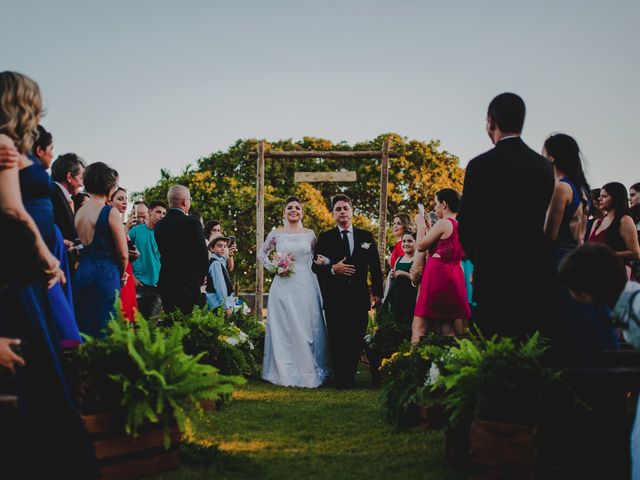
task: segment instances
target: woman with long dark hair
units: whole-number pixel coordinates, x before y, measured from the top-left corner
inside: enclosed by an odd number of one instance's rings
[[[610,182],[602,187],[599,202],[600,207],[605,213],[605,217],[594,222],[588,241],[604,243],[611,247],[626,264],[628,273],[630,273],[630,262],[640,260],[640,247],[636,227],[629,213],[629,207],[627,191],[624,185],[618,182]]]
[[[560,264],[565,257],[579,245],[583,244],[590,207],[590,188],[584,174],[579,146],[573,138],[565,134],[554,134],[545,141],[542,154],[552,163],[555,177],[555,187],[547,213],[544,232],[553,244],[552,256],[554,271],[558,271]],[[596,362],[602,350],[617,348],[614,331],[606,314],[591,306],[577,302],[566,288],[558,284],[558,321],[553,323],[554,330],[546,332],[557,343],[567,346],[561,350],[568,356],[567,361],[574,366],[587,366]]]

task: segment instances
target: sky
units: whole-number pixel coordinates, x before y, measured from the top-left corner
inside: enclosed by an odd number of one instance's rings
[[[54,154],[76,152],[88,162],[103,161],[119,170],[121,184],[134,192],[157,182],[162,167],[175,174],[199,158],[227,148],[239,138],[292,139],[313,136],[354,143],[391,131],[418,140],[439,139],[443,148],[459,157],[462,165],[492,146],[485,130],[486,109],[492,97],[507,90],[520,94],[528,105],[523,138],[537,152],[549,134],[562,131],[575,137],[583,152],[588,180],[594,186],[617,180],[628,186],[640,180],[640,7],[640,1],[448,1],[259,1],[166,1],[162,0],[60,1],[0,0],[3,36],[0,52],[0,69],[24,72],[40,84],[47,112],[41,123],[54,135]]]

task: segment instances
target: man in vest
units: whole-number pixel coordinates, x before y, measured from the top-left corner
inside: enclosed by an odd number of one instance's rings
[[[207,277],[206,296],[208,308],[214,310],[222,306],[227,316],[232,314],[235,303],[235,301],[232,295],[232,285],[226,265],[226,259],[224,255],[229,242],[229,237],[219,236],[213,238],[209,244],[209,248],[212,254],[211,257]]]

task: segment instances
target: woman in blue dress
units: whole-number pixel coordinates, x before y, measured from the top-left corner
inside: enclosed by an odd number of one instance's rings
[[[20,185],[24,206],[36,223],[47,246],[59,261],[66,278],[70,280],[70,274],[68,265],[67,252],[61,232],[55,224],[53,208],[50,198],[51,180],[46,170],[50,165],[53,158],[52,149],[52,137],[42,126],[38,126],[38,137],[35,142],[32,155],[20,162]],[[66,348],[74,347],[81,343],[81,339],[74,312],[70,281],[65,284],[58,283],[47,291],[54,324],[54,334],[61,347]]]
[[[78,324],[81,332],[96,337],[102,337],[106,326],[111,318],[116,316],[115,302],[121,287],[127,280],[126,268],[128,261],[128,249],[125,231],[119,211],[111,206],[106,204],[117,188],[118,174],[115,170],[103,163],[97,162],[86,167],[84,174],[84,188],[90,195],[90,200],[76,213],[75,224],[78,236],[84,246],[81,251],[79,265],[74,277],[74,295]]]
[[[545,224],[545,234],[553,243],[553,261],[555,272],[565,256],[583,242],[588,215],[590,189],[583,172],[578,144],[572,137],[564,134],[554,134],[545,141],[543,153],[553,164],[556,181]],[[559,286],[559,300],[558,311],[562,317],[554,336],[561,342],[570,346],[571,357],[568,362],[576,366],[586,366],[595,364],[602,350],[617,349],[617,343],[608,312],[601,308],[583,304],[573,299],[566,288]]]
[[[42,102],[38,85],[27,77],[18,73],[5,71],[0,73],[0,156],[13,152],[18,153],[19,160],[9,167],[2,161],[4,168],[0,168],[0,210],[29,228],[35,243],[31,246],[16,236],[13,246],[21,252],[35,246],[44,273],[38,273],[35,278],[24,278],[23,271],[10,276],[0,292],[0,336],[21,339],[25,365],[16,371],[16,392],[18,396],[18,409],[17,430],[14,437],[17,453],[6,461],[13,461],[23,478],[41,478],[45,476],[59,476],[67,478],[97,478],[99,474],[92,445],[71,397],[61,368],[57,343],[52,335],[53,325],[47,288],[65,280],[58,261],[50,252],[39,229],[24,207],[20,190],[18,167],[31,148],[42,110]],[[2,265],[10,268],[14,256],[4,250]]]

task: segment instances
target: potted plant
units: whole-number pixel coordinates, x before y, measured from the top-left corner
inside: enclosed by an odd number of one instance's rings
[[[198,363],[204,354],[193,356],[186,354],[182,342],[187,332],[186,328],[178,324],[163,329],[153,328],[141,316],[134,325],[117,318],[109,322],[107,335],[100,339],[89,338],[75,351],[65,355],[65,369],[71,388],[88,430],[94,441],[94,447],[105,478],[126,478],[174,467],[179,461],[177,447],[190,412],[198,411],[202,400],[216,400],[231,393],[235,385],[243,384],[244,378],[221,376],[214,367]]]
[[[519,475],[526,479],[533,471],[536,454],[536,427],[553,401],[553,394],[560,382],[560,373],[544,365],[542,361],[547,345],[537,333],[524,342],[504,337],[494,337],[487,339],[481,336],[458,340],[448,353],[439,376],[431,388],[444,388],[446,393],[441,400],[449,412],[449,458],[460,466],[465,464],[465,451],[469,451],[472,469],[482,474]],[[450,448],[456,444],[462,448],[455,452]]]
[[[379,386],[381,381],[380,371],[379,370],[383,359],[390,358],[393,353],[398,351],[402,343],[412,336],[410,326],[402,325],[395,319],[388,303],[377,310],[375,315],[370,315],[367,329],[367,333],[364,339],[365,351],[372,378],[372,382],[374,386]]]
[[[448,348],[448,339],[434,335],[430,335],[417,346],[413,346],[407,341],[402,343],[399,350],[395,352],[387,359],[382,360],[381,371],[383,378],[382,394],[384,399],[384,404],[389,421],[398,428],[402,429],[410,426],[419,425],[429,428],[441,428],[443,420],[442,408],[439,404],[427,402],[427,398],[438,395],[431,390],[432,381],[430,379],[437,364],[444,356]]]
[[[258,321],[256,317],[238,312],[227,318],[222,308],[213,311],[205,307],[194,309],[191,314],[187,315],[177,311],[163,318],[161,322],[162,328],[178,324],[185,327],[189,330],[182,340],[186,352],[193,355],[204,352],[200,362],[216,367],[222,374],[235,375],[254,376],[260,374],[264,339],[264,324]]]

